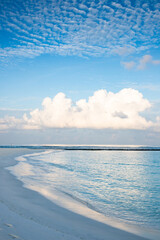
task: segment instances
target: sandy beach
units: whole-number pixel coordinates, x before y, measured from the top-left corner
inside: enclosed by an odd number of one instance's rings
[[[81,215],[68,210],[55,204],[51,201],[42,196],[36,192],[23,187],[23,184],[12,175],[11,173],[5,168],[16,164],[15,157],[26,154],[27,154],[41,150],[17,149],[0,149],[0,240],[16,239],[27,240],[59,240],[63,239],[68,240],[76,240],[80,239],[89,240],[138,240],[147,239],[103,223]]]

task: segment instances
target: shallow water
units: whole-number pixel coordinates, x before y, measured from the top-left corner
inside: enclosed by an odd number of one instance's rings
[[[124,222],[160,230],[160,152],[152,151],[94,151],[52,150],[47,152],[39,154],[28,155],[18,158],[19,162],[17,166],[11,168],[13,173],[28,186],[42,186],[40,188],[55,189],[81,202],[85,203],[89,207],[99,212],[108,217],[119,219]]]

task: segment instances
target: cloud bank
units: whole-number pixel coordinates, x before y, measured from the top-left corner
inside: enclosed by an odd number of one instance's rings
[[[28,117],[25,113],[22,119],[17,119],[14,117],[7,117],[0,120],[0,128],[3,129],[13,128],[26,129],[32,129],[55,128],[81,128],[104,129],[110,128],[115,129],[145,129],[153,126],[155,124],[152,122],[147,120],[139,114],[152,106],[149,101],[143,97],[143,95],[138,91],[130,88],[126,88],[118,92],[119,93],[108,92],[104,89],[96,91],[93,95],[88,98],[88,100],[82,99],[74,103],[71,99],[66,97],[64,93],[59,93],[52,99],[47,97],[43,100],[41,109],[36,109],[30,112]]]

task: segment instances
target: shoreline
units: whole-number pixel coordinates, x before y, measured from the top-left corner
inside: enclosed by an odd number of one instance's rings
[[[93,239],[102,240],[100,239],[117,240],[115,239],[124,240],[141,240],[145,238],[108,225],[103,223],[70,211],[54,203],[36,192],[24,187],[22,182],[21,182],[7,170],[3,168],[14,166],[17,162],[14,158],[23,155],[38,152],[42,152],[42,149],[37,150],[33,149],[0,149],[1,153],[0,162],[0,190],[1,194],[0,199],[0,239],[6,240],[9,239],[14,238],[26,240],[33,240],[40,239],[38,240],[65,239],[75,240],[80,239],[84,239],[88,240]]]

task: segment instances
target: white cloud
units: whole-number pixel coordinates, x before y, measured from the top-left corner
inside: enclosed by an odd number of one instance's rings
[[[23,128],[24,120],[25,119],[18,119],[13,116],[7,116],[3,118],[0,118],[0,130],[13,129],[11,128],[16,129]]]
[[[136,69],[140,70],[144,70],[147,66],[149,64],[158,65],[160,64],[160,60],[154,60],[152,56],[150,55],[145,55],[142,57],[137,61],[121,62],[124,66],[125,68],[129,70],[134,68],[135,66],[136,68]]]
[[[152,56],[150,55],[144,55],[139,61],[139,65],[136,67],[140,70],[146,69],[145,68],[147,64],[147,63],[151,63],[152,61]]]
[[[142,70],[146,68],[147,64],[151,64],[156,65],[160,64],[160,60],[153,60],[152,56],[150,55],[144,55],[139,61],[139,65],[136,67],[140,70]]]
[[[64,93],[59,93],[52,99],[48,97],[43,100],[41,109],[36,109],[30,112],[30,116],[24,115],[22,119],[17,119],[13,117],[10,117],[0,120],[0,129],[14,128],[27,129],[57,128],[84,128],[103,129],[107,128],[118,129],[145,129],[150,127],[154,125],[154,123],[145,119],[139,114],[152,106],[147,99],[144,99],[142,94],[138,90],[130,89],[122,89],[119,93],[108,92],[105,90],[100,90],[95,92],[88,100],[84,99],[79,100],[74,104],[71,99],[66,97]]]
[[[135,62],[133,61],[129,61],[131,62],[121,62],[124,66],[125,68],[129,70],[133,68],[135,66]]]
[[[44,1],[40,0],[33,3],[31,0],[24,1],[20,4],[21,8],[16,4],[7,4],[7,1],[0,1],[0,7],[2,10],[0,14],[0,19],[3,31],[9,34],[10,37],[9,44],[0,50],[0,56],[3,58],[16,56],[17,57],[34,57],[49,52],[53,54],[68,55],[77,55],[82,56],[86,55],[91,56],[114,54],[126,55],[135,52],[140,52],[143,48],[148,49],[151,47],[157,47],[159,44],[159,38],[160,30],[159,25],[160,21],[159,17],[160,11],[160,6],[155,3],[152,3],[152,7],[148,6],[144,8],[139,4],[133,5],[130,0],[119,3],[116,1],[111,1],[111,4],[107,1],[95,1],[97,0],[88,1],[84,0],[81,4],[76,0],[71,2],[67,0],[61,1]]]

